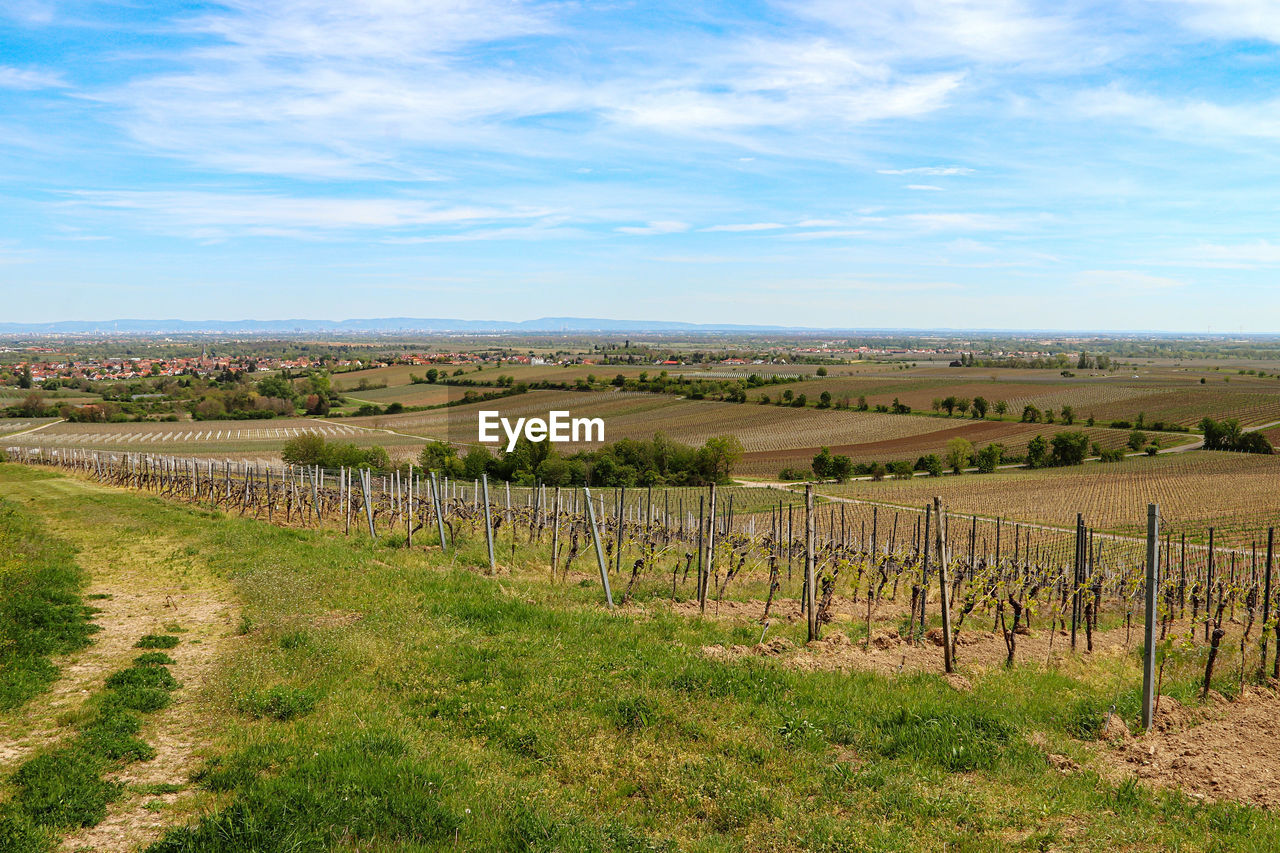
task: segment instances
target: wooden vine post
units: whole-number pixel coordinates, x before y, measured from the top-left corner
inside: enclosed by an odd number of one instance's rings
[[[1159,510],[1157,504],[1149,504],[1147,516],[1147,538],[1144,641],[1143,668],[1142,719],[1143,731],[1149,731],[1153,722],[1154,706],[1156,643],[1157,601],[1159,570]]]
[[[812,642],[819,638],[819,630],[815,605],[815,563],[814,559],[815,527],[813,508],[813,492],[811,483],[805,485],[805,559],[804,570],[805,588],[804,592],[808,631],[808,641]]]
[[[954,672],[949,590],[948,585],[948,569],[945,548],[941,502],[940,496],[935,496],[933,505],[935,517],[935,532],[940,588],[940,606],[942,622],[944,657],[944,668],[947,675]]]
[[[583,490],[584,498],[587,508],[593,541],[607,605],[610,610],[614,610],[614,603],[612,598],[607,567],[602,548],[593,502],[588,488],[584,486]]]

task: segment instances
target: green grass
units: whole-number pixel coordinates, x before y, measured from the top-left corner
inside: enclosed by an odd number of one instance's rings
[[[58,675],[50,657],[68,653],[87,645],[94,627],[89,620],[91,614],[79,595],[84,581],[70,546],[47,532],[37,519],[11,501],[0,499],[0,711],[15,709],[48,688]]]
[[[179,637],[166,634],[159,635],[153,634],[147,634],[140,638],[135,644],[135,648],[146,649],[171,649],[177,646],[179,642]]]
[[[161,709],[169,703],[169,692],[180,687],[162,661],[154,657],[143,663],[137,663],[108,677],[103,691],[91,699],[78,735],[25,761],[12,776],[10,797],[0,804],[0,842],[8,841],[11,846],[0,845],[0,850],[44,851],[52,848],[56,831],[93,826],[105,819],[108,805],[120,796],[122,785],[107,778],[110,771],[127,763],[152,759],[156,752],[138,736],[142,728],[141,714]]]
[[[702,656],[702,645],[756,642],[760,629],[677,616],[659,605],[612,614],[602,608],[598,583],[552,585],[542,567],[520,563],[498,577],[487,576],[482,542],[447,557],[333,533],[279,529],[257,522],[73,484],[34,504],[42,512],[71,515],[110,530],[158,531],[190,544],[193,571],[230,580],[251,630],[233,639],[227,661],[204,691],[218,731],[192,781],[207,808],[152,846],[152,851],[413,850],[947,850],[1000,851],[1013,849],[1268,850],[1280,848],[1280,819],[1266,811],[1110,783],[1089,770],[1065,775],[1051,768],[1042,749],[1066,752],[1089,767],[1090,736],[1120,687],[1129,696],[1138,675],[1130,659],[1109,660],[1095,676],[1028,667],[971,677],[972,691],[959,692],[938,676],[796,671],[764,659],[727,663]],[[804,626],[779,624],[770,634],[800,642]],[[118,685],[157,690],[137,673],[117,678]],[[359,620],[323,619],[333,612],[362,614]]]

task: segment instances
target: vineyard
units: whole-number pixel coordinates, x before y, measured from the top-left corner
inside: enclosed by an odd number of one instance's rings
[[[136,422],[112,424],[97,424],[62,422],[46,419],[27,422],[26,431],[7,437],[6,441],[20,447],[88,447],[108,450],[127,451],[167,448],[171,452],[191,453],[207,456],[265,459],[276,459],[285,441],[306,433],[316,433],[331,439],[367,446],[374,443],[388,445],[407,444],[416,449],[422,441],[340,422],[302,419],[278,419],[255,421]],[[0,426],[7,426],[8,422],[0,420]]]
[[[1275,700],[1253,685],[1275,668],[1273,552],[1235,549],[1182,543],[1176,523],[1160,537],[1155,631],[1158,679],[1153,733],[1139,740],[1145,581],[1145,544],[1061,519],[1061,528],[975,517],[926,499],[900,508],[768,488],[581,490],[451,481],[409,468],[385,476],[71,448],[12,449],[15,464],[0,467],[6,488],[50,509],[80,490],[48,480],[53,469],[90,487],[95,542],[114,526],[175,531],[161,552],[187,578],[193,554],[215,554],[220,576],[244,579],[240,635],[220,639],[234,669],[211,687],[208,730],[229,735],[171,807],[130,792],[102,826],[153,808],[179,823],[153,850],[201,849],[215,837],[246,851],[277,842],[270,825],[242,823],[243,809],[300,809],[302,795],[378,802],[362,784],[386,791],[387,780],[329,774],[348,760],[330,757],[341,742],[393,729],[477,758],[461,775],[432,776],[443,797],[414,807],[450,809],[449,842],[471,849],[514,848],[510,812],[460,781],[507,767],[570,798],[547,804],[575,834],[601,831],[566,814],[601,813],[601,780],[607,780],[609,833],[641,807],[669,818],[626,831],[681,846],[705,832],[732,834],[745,849],[773,846],[808,821],[814,806],[866,788],[878,817],[917,849],[939,833],[963,847],[951,805],[938,825],[918,826],[915,804],[933,788],[945,785],[972,816],[971,792],[980,785],[1001,803],[1011,784],[1027,785],[1032,809],[984,812],[989,834],[1037,837],[1083,826],[1122,849],[1136,826],[1159,848],[1207,849],[1213,840],[1273,832],[1263,813],[1147,790],[1147,784],[1268,805],[1276,798],[1260,776],[1237,772],[1255,746],[1242,746],[1233,722],[1272,712]],[[880,788],[857,780],[886,773],[912,786],[906,809],[884,812]],[[724,791],[760,790],[730,813],[698,805],[712,779]],[[857,810],[820,830],[853,839],[870,832]],[[396,838],[402,824],[386,819],[375,827],[338,815],[332,820]],[[691,756],[717,770],[681,775]],[[796,806],[774,802],[803,781]],[[359,767],[383,768],[362,744]],[[392,772],[401,785],[417,771],[399,763]],[[635,799],[636,784],[670,793]],[[129,503],[115,496],[130,492],[161,498]]]
[[[1239,548],[1257,546],[1267,528],[1280,523],[1280,505],[1275,501],[1280,457],[1193,451],[1130,459],[1118,463],[1056,469],[1002,471],[988,475],[852,483],[821,487],[821,493],[834,496],[913,506],[939,494],[955,511],[990,518],[999,517],[1040,524],[1062,525],[1079,511],[1096,529],[1138,536],[1147,502],[1159,502],[1168,526],[1175,526],[1193,542],[1207,542],[1208,528],[1214,526],[1217,543]]]
[[[1141,611],[1146,541],[1123,533],[1144,521],[1146,496],[1170,499],[1161,547],[1161,640],[1185,631],[1192,640],[1224,625],[1242,625],[1237,655],[1223,649],[1219,673],[1241,682],[1266,661],[1266,646],[1258,646],[1271,597],[1271,549],[1267,527],[1225,526],[1208,547],[1198,539],[1207,531],[1188,522],[1194,499],[1176,500],[1181,485],[1237,475],[1240,470],[1203,454],[1141,463],[1163,465],[1163,482],[1152,494],[1150,473],[1133,470],[1107,478],[1105,492],[1089,491],[1082,473],[1073,492],[1061,479],[1050,502],[1032,471],[1005,479],[1025,486],[1038,514],[1022,516],[965,499],[977,477],[891,483],[878,495],[872,482],[824,489],[833,501],[804,503],[795,492],[768,488],[583,490],[453,481],[410,468],[381,477],[365,471],[243,465],[157,455],[12,449],[17,462],[65,467],[108,484],[138,489],[276,523],[341,530],[344,534],[453,548],[466,541],[486,544],[491,568],[535,554],[553,579],[598,577],[608,607],[657,598],[693,602],[699,612],[744,614],[767,627],[771,618],[807,619],[811,641],[831,622],[872,650],[904,647],[902,664],[926,670],[970,653],[977,661],[1016,663],[1018,647],[1052,657],[1056,631],[1071,631],[1057,653],[1093,647],[1094,640],[1131,647]],[[1180,664],[1183,682],[1204,665],[1210,646],[1199,647]],[[929,492],[942,496],[936,512],[927,512]],[[838,649],[831,666],[848,656]]]

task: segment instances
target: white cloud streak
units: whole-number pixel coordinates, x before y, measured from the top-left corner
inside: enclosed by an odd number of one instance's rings
[[[0,89],[21,90],[35,90],[53,88],[62,88],[67,86],[61,74],[37,69],[26,69],[9,66],[0,66]]]

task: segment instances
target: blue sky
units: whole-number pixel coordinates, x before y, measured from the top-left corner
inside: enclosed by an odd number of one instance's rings
[[[236,0],[220,3],[6,1],[0,5],[0,319],[21,322],[65,319],[419,316],[522,320],[546,315],[855,327],[942,327],[1279,331],[1280,5],[1269,0],[1146,0],[1045,3],[1015,0],[777,0],[773,2],[518,2],[510,0]]]

